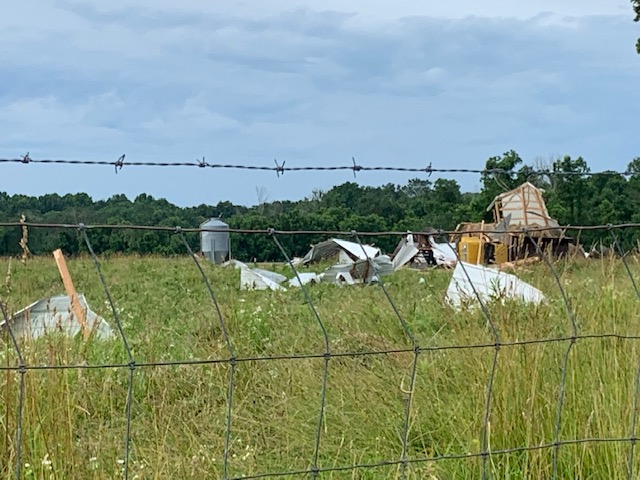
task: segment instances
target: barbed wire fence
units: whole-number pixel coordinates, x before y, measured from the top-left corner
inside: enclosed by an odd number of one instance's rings
[[[123,474],[125,479],[133,478],[130,473],[132,412],[135,384],[134,375],[139,369],[172,366],[222,365],[228,367],[228,384],[224,412],[224,443],[220,476],[224,479],[283,477],[316,478],[339,472],[375,471],[383,467],[398,467],[397,476],[402,479],[408,478],[410,468],[415,465],[451,461],[481,460],[482,479],[491,478],[491,459],[520,452],[552,451],[551,479],[559,478],[558,458],[561,448],[573,445],[619,444],[628,448],[627,479],[636,478],[635,457],[637,418],[640,394],[640,358],[635,376],[630,417],[628,421],[628,436],[617,438],[561,438],[561,426],[564,412],[570,354],[579,342],[609,339],[640,341],[640,336],[613,333],[581,333],[574,309],[553,260],[541,245],[538,235],[547,230],[580,231],[605,230],[609,232],[612,245],[618,254],[639,301],[640,291],[627,254],[618,238],[618,232],[627,229],[640,229],[639,223],[530,228],[510,231],[524,237],[533,245],[544,266],[553,278],[561,298],[570,327],[566,335],[508,341],[502,341],[500,329],[457,251],[453,250],[485,319],[491,336],[491,342],[453,345],[423,345],[413,333],[412,322],[397,304],[381,276],[374,287],[381,290],[408,343],[406,348],[380,349],[361,351],[332,351],[326,324],[315,305],[309,287],[302,282],[299,270],[279,239],[291,235],[314,234],[350,238],[359,245],[374,273],[378,267],[365,248],[362,238],[390,235],[403,237],[407,232],[374,232],[265,229],[261,230],[188,228],[147,225],[99,225],[14,222],[0,222],[0,228],[35,228],[75,230],[79,233],[92,260],[127,358],[126,363],[50,365],[29,363],[12,328],[12,317],[1,301],[0,306],[4,323],[17,359],[17,364],[0,366],[0,370],[19,374],[19,387],[16,408],[15,447],[15,478],[24,479],[22,446],[24,442],[23,413],[25,406],[25,378],[31,371],[92,370],[118,369],[128,372],[125,412],[126,427],[123,433]],[[210,359],[179,359],[155,362],[137,361],[118,313],[117,300],[111,294],[108,280],[103,274],[100,260],[91,243],[91,232],[102,229],[144,231],[162,231],[178,236],[196,267],[209,297],[228,356]],[[216,288],[184,235],[211,231],[242,235],[266,235],[270,237],[299,284],[304,300],[320,330],[324,347],[321,351],[290,354],[245,357],[237,355],[216,292]],[[323,360],[323,365],[313,453],[306,469],[273,471],[235,477],[230,474],[230,445],[232,437],[237,365],[250,362],[301,361],[311,359]],[[397,458],[381,458],[378,462],[328,465],[322,463],[321,456],[327,403],[328,379],[332,359],[382,356],[402,352],[413,356],[408,372],[409,382],[400,431],[399,454]],[[486,383],[479,451],[474,452],[423,456],[412,455],[409,451],[409,436],[419,360],[424,354],[453,350],[492,352],[489,373]],[[492,406],[499,354],[505,349],[522,346],[545,344],[564,345],[553,429],[553,439],[545,443],[516,445],[506,448],[493,449],[490,445]],[[34,160],[27,155],[19,159],[0,159],[0,163],[38,163],[104,165],[115,167],[116,172],[124,166],[189,167],[270,170],[280,175],[290,171],[349,170],[354,172],[384,170],[430,173],[473,173],[487,174],[512,172],[483,170],[386,167],[366,167],[357,165],[333,167],[285,167],[284,163],[271,167],[239,165],[218,165],[202,163],[124,163],[124,156],[113,162],[53,160]],[[572,172],[534,172],[541,175],[566,175]],[[605,174],[630,175],[632,172],[599,172],[586,174]],[[464,233],[493,233],[489,229],[469,230]],[[437,235],[448,236],[458,232],[439,230]]]
[[[431,174],[464,174],[487,175],[517,175],[518,171],[499,168],[488,169],[466,168],[450,168],[434,167],[431,162],[423,167],[416,167],[392,165],[380,166],[369,166],[358,164],[354,156],[351,164],[327,166],[312,165],[304,166],[286,166],[286,160],[281,162],[274,158],[274,166],[244,164],[210,163],[204,157],[191,162],[141,161],[125,161],[126,155],[121,155],[117,160],[85,160],[63,159],[33,159],[28,153],[17,158],[0,158],[0,164],[92,166],[106,166],[113,167],[116,174],[125,167],[176,168],[195,168],[219,170],[235,170],[273,172],[279,177],[287,172],[306,172],[351,171],[354,177],[360,172],[395,172]],[[535,168],[524,164],[522,172],[527,178],[544,177],[574,177],[612,175],[627,177],[640,174],[640,172],[630,168],[622,171],[612,169],[601,171],[579,170],[561,170],[545,168]]]

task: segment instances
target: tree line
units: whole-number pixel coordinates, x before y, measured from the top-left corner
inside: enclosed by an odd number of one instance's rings
[[[142,193],[132,201],[123,195],[115,195],[108,199],[95,201],[85,193],[64,195],[50,194],[38,197],[0,193],[0,221],[17,222],[23,214],[28,222],[64,224],[105,224],[197,227],[208,218],[219,216],[232,228],[245,229],[316,230],[365,231],[421,231],[429,227],[451,230],[460,222],[492,221],[492,213],[485,210],[495,196],[528,181],[543,189],[550,215],[562,225],[591,225],[640,222],[640,156],[628,165],[626,175],[610,172],[600,175],[589,175],[591,169],[583,158],[566,156],[555,161],[547,167],[551,174],[539,174],[540,169],[527,165],[514,150],[487,160],[485,169],[502,172],[482,174],[479,192],[462,192],[457,181],[450,179],[412,179],[403,185],[387,184],[379,187],[363,186],[348,181],[327,191],[315,190],[309,197],[299,201],[272,201],[249,207],[225,201],[216,204],[183,208]],[[166,232],[106,228],[91,230],[90,237],[94,250],[101,254],[153,254],[166,255],[183,254],[186,250],[179,236]],[[49,254],[59,247],[69,256],[86,251],[84,242],[75,229],[29,228],[28,247],[33,254]],[[231,234],[233,256],[241,260],[282,261],[282,256],[272,238],[263,234]],[[311,244],[326,239],[322,234],[282,236],[278,238],[290,255],[304,255]],[[20,255],[21,228],[0,228],[0,255]],[[582,232],[580,242],[587,247],[597,240],[610,238],[607,231]],[[399,238],[381,237],[368,240],[389,253],[395,248]],[[628,248],[640,238],[640,232],[626,230],[620,235]],[[186,235],[194,251],[199,251],[199,236]]]

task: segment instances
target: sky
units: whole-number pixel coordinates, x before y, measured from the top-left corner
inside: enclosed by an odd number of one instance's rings
[[[142,192],[185,206],[230,201],[251,206],[261,200],[296,200],[350,180],[365,185],[400,184],[425,174],[360,172],[354,180],[352,172],[275,173],[189,168],[126,167],[126,161],[147,162],[206,162],[274,166],[274,158],[288,167],[349,165],[382,166],[452,168],[482,168],[488,158],[513,149],[528,163],[549,162],[562,155],[583,156],[593,170],[621,169],[640,153],[637,117],[640,100],[640,58],[634,48],[640,29],[628,0],[537,0],[384,1],[380,0],[272,0],[265,2],[196,0],[137,2],[130,0],[23,0],[4,4],[0,18],[0,158],[16,158],[28,152],[31,158],[114,161],[126,153],[125,167],[116,174],[113,167],[0,164],[0,192],[33,195],[85,192],[100,200],[122,192],[132,199]],[[448,175],[468,191],[479,187],[477,174]]]

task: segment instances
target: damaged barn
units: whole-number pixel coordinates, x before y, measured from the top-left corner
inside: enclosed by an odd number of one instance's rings
[[[462,261],[477,264],[503,264],[507,262],[525,261],[538,255],[536,244],[544,251],[548,251],[551,256],[557,258],[567,255],[576,239],[565,236],[557,221],[550,217],[542,195],[543,191],[529,182],[525,182],[515,189],[498,195],[487,208],[487,212],[493,211],[494,223],[481,222],[475,223],[467,222],[459,224],[453,237],[458,247],[458,253]],[[522,229],[529,229],[529,234],[523,234]]]

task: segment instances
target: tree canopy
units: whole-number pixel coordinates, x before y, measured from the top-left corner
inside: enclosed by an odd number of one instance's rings
[[[640,0],[631,0],[633,7],[635,15],[634,19],[635,23],[640,21]],[[636,48],[639,55],[640,53],[640,38],[639,38],[636,44]]]

